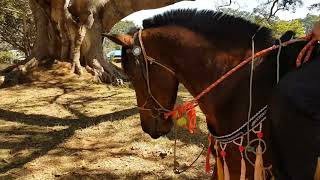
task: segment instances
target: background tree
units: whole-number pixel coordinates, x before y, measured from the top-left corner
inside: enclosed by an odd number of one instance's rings
[[[136,28],[137,28],[135,24],[131,21],[121,21],[114,25],[110,32],[112,34],[124,34],[128,33],[131,29]],[[121,49],[121,46],[113,42],[106,38],[104,40],[104,46],[105,50],[103,51],[107,52],[111,51],[115,49]]]
[[[306,14],[308,15],[304,18],[303,19],[299,19],[303,24],[306,32],[310,32],[312,29],[315,22],[320,20],[320,16],[310,14]]]
[[[27,2],[23,0],[14,0],[16,1],[8,0],[1,0],[0,3],[0,40],[11,46],[14,49],[18,50],[22,52],[28,57],[31,53],[32,43],[34,39],[34,35],[35,30],[31,11],[29,7]]]
[[[286,21],[282,20],[279,20],[274,22],[271,24],[271,28],[275,31],[274,32],[275,37],[279,38],[280,37],[287,31],[290,30],[292,30],[296,32],[296,36],[300,37],[304,35],[305,33],[304,27],[301,21],[297,20]]]
[[[292,11],[294,12],[296,8],[303,5],[303,1],[301,0],[258,0],[259,4],[258,7],[254,8],[254,9],[253,13],[257,15],[261,16],[267,20],[268,21],[277,16],[275,15],[280,11]],[[231,5],[236,1],[234,0],[225,0],[227,3],[223,5],[219,6],[218,5],[218,10],[221,10],[221,8],[225,8]],[[315,6],[317,6],[317,4],[312,5]]]
[[[156,8],[171,4],[175,2],[175,0],[120,0],[33,0],[29,0],[29,5],[31,9],[36,29],[36,38],[29,59],[25,64],[14,68],[12,67],[5,70],[4,72],[11,77],[25,74],[29,70],[36,66],[46,64],[52,64],[57,59],[66,61],[72,64],[71,72],[82,75],[84,68],[95,76],[97,80],[104,82],[112,82],[117,78],[125,78],[125,76],[112,65],[105,60],[103,54],[103,39],[100,33],[109,32],[113,25],[129,14],[142,9],[152,8]]]
[[[241,17],[253,22],[272,29],[275,37],[278,38],[286,32],[286,31],[291,30],[295,31],[297,36],[303,36],[305,33],[305,28],[303,23],[300,19],[288,21],[278,19],[277,17],[274,17],[270,20],[266,19],[266,18],[261,16],[254,13],[227,8],[223,8],[222,11],[229,14],[236,16]],[[310,19],[309,17],[306,21],[306,23],[310,23],[311,28],[312,26],[314,21],[308,19]]]
[[[125,75],[115,67],[104,59],[103,48],[103,40],[101,33],[109,32],[115,23],[131,13],[143,9],[152,8],[156,8],[171,4],[176,0],[73,0],[29,0],[28,2],[23,0],[2,0],[0,3],[0,31],[2,30],[2,37],[16,48],[26,53],[28,57],[24,62],[6,69],[1,73],[11,77],[23,75],[31,69],[39,65],[49,65],[55,62],[55,60],[63,60],[72,64],[71,72],[81,75],[85,69],[94,75],[95,79],[102,82],[111,82],[118,78],[125,78]],[[296,22],[283,22],[277,23],[276,13],[281,10],[293,10],[302,4],[302,0],[261,0],[260,6],[252,13],[241,11],[235,11],[229,9],[229,13],[241,16],[258,23],[272,28],[273,24],[279,33],[284,29],[292,26],[301,32],[300,24]],[[226,0],[229,6],[234,0]],[[35,25],[35,30],[31,29],[33,22]],[[33,35],[33,31],[36,35],[32,44]],[[14,38],[9,38],[9,33]]]
[[[320,10],[320,2],[312,4],[309,8],[311,11],[313,9]]]

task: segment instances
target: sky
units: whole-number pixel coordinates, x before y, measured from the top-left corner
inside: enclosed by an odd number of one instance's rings
[[[142,20],[155,15],[171,9],[190,8],[195,8],[200,10],[204,9],[215,10],[217,6],[225,4],[229,3],[228,2],[228,0],[198,0],[194,1],[183,1],[172,5],[157,9],[149,10],[145,10],[139,11],[130,15],[123,19],[126,20],[132,21],[137,25],[141,26],[142,22]],[[314,1],[316,0],[303,0],[303,4],[304,3],[302,7],[297,8],[295,12],[281,11],[278,12],[277,15],[280,19],[287,20],[288,20],[305,17],[308,13],[315,14],[319,14],[319,11],[318,13],[314,11],[310,11],[307,7],[316,2]],[[234,0],[233,4],[230,7],[230,8],[248,11],[252,12],[253,8],[257,7],[259,1],[260,2],[264,2],[266,1],[258,0]]]

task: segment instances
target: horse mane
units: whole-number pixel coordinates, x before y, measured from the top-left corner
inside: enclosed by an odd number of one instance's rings
[[[221,12],[216,12],[209,10],[204,10],[198,11],[195,9],[178,9],[174,10],[171,10],[164,13],[156,15],[150,18],[143,21],[143,29],[162,27],[160,26],[168,26],[173,25],[183,27],[200,34],[205,37],[209,39],[213,39],[218,42],[227,47],[230,46],[230,42],[234,48],[234,46],[241,47],[251,47],[251,39],[255,34],[255,42],[257,49],[262,49],[267,47],[271,45],[274,41],[272,37],[272,32],[270,28],[263,27],[239,17],[232,16]]]

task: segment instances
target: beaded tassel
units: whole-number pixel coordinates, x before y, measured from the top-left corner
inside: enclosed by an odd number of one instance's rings
[[[246,164],[243,156],[244,146],[240,145],[239,148],[240,154],[241,152],[241,158],[242,156],[241,161],[241,169],[240,180],[246,180]]]
[[[228,166],[226,161],[224,157],[223,159],[224,163],[223,170],[224,168],[223,174],[224,172],[224,180],[230,180],[230,175]],[[223,150],[222,152],[224,152]]]
[[[216,142],[214,147],[216,152],[216,160],[217,170],[217,174],[218,180],[224,180],[224,176],[222,163],[220,157],[219,158],[219,154],[218,152],[219,148],[217,144],[217,142]]]
[[[241,171],[240,180],[246,180],[246,166],[244,158],[242,156],[241,163]]]
[[[230,175],[228,166],[226,160],[226,154],[225,150],[226,148],[226,144],[222,145],[221,143],[221,150],[222,148],[221,155],[221,156],[223,159],[224,164],[223,162],[223,168],[224,180],[230,180]]]
[[[320,158],[319,156],[317,163],[316,171],[314,176],[314,180],[320,180]]]
[[[256,150],[256,157],[255,164],[254,168],[255,166],[254,175],[254,180],[264,180],[264,168],[263,164],[262,149],[260,141],[263,135],[261,131],[257,133],[259,140],[259,144]]]

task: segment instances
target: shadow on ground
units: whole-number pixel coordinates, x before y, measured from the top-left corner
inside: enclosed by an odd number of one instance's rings
[[[99,85],[86,81],[78,81],[63,79],[49,79],[44,82],[39,82],[0,89],[1,98],[0,105],[0,179],[13,179],[17,178],[28,179],[138,179],[146,178],[167,179],[177,178],[183,179],[208,178],[203,170],[204,156],[190,172],[177,176],[172,173],[172,142],[174,135],[171,131],[166,137],[157,140],[153,140],[141,130],[138,113],[135,107],[135,96],[133,90],[126,88],[117,88]],[[195,135],[190,135],[187,130],[178,130],[179,143],[178,148],[182,163],[191,162],[200,151],[199,145],[206,144],[205,124],[202,117],[198,118],[200,128]]]

